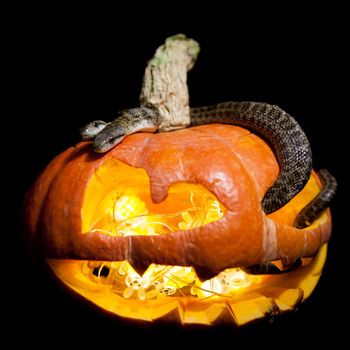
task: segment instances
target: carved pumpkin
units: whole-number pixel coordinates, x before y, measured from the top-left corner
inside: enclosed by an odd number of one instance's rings
[[[310,295],[318,282],[326,257],[326,243],[329,239],[331,228],[330,211],[326,210],[311,226],[302,230],[291,227],[296,215],[319,191],[320,183],[314,171],[305,188],[288,204],[268,217],[263,213],[260,203],[266,191],[278,175],[279,167],[272,150],[262,139],[242,128],[228,125],[213,124],[167,133],[150,134],[146,133],[133,134],[108,153],[101,155],[95,154],[87,142],[68,149],[53,160],[40,176],[27,195],[25,206],[25,221],[32,244],[45,252],[49,266],[64,284],[101,308],[122,317],[148,321],[171,319],[179,322],[210,325],[220,322],[230,322],[241,325],[266,316],[292,310]],[[281,266],[280,260],[293,261],[299,257],[303,257],[301,266],[289,272],[277,275],[251,275],[238,268],[269,261]]]

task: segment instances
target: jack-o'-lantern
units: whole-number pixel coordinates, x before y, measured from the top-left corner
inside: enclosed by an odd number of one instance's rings
[[[324,211],[310,226],[301,230],[292,226],[299,211],[320,191],[320,182],[314,171],[304,189],[286,205],[277,211],[266,216],[261,207],[261,199],[279,174],[279,167],[273,152],[267,143],[257,136],[240,127],[215,124],[164,133],[153,134],[141,133],[130,135],[123,142],[106,154],[95,154],[89,141],[70,148],[54,159],[42,173],[27,195],[25,206],[25,221],[31,243],[45,253],[49,265],[60,281],[92,303],[104,310],[121,317],[147,321],[172,320],[185,324],[200,324],[209,325],[226,322],[242,325],[257,319],[291,310],[310,295],[318,282],[326,257],[326,243],[330,238],[331,222],[329,210]],[[301,265],[285,273],[273,275],[254,275],[246,272],[245,267],[271,261],[278,267],[286,257],[291,261],[301,258]]]

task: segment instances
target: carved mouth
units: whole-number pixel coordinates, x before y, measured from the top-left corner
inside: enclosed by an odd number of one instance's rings
[[[258,276],[250,275],[237,268],[226,269],[211,279],[200,281],[193,267],[150,264],[146,271],[139,273],[126,261],[109,261],[50,259],[48,261],[55,274],[70,288],[104,309],[120,316],[149,321],[160,319],[185,323],[213,324],[219,322],[232,322],[239,325],[247,323],[259,318],[294,309],[301,301],[309,296],[318,280],[324,264],[327,250],[325,245],[315,259],[303,259],[303,266],[282,275]],[[100,167],[89,181],[82,209],[83,232],[96,231],[110,236],[165,235],[178,229],[185,229],[206,224],[224,217],[226,209],[213,194],[202,186],[186,183],[176,183],[170,186],[167,198],[157,205],[151,200],[148,174],[142,169],[137,169],[115,160],[108,160]]]

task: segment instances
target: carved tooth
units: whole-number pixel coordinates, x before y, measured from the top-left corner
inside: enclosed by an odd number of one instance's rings
[[[199,280],[202,282],[206,280],[210,279],[216,276],[220,271],[219,272],[215,272],[204,268],[198,267],[194,267],[194,269],[197,275]]]
[[[132,268],[141,276],[143,275],[146,270],[147,270],[150,264],[145,264],[137,262],[132,262],[128,260],[129,263]]]

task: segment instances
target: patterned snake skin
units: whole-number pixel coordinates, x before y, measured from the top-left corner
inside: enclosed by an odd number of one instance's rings
[[[337,185],[336,179],[331,175],[327,169],[321,169],[318,174],[322,182],[322,189],[320,193],[306,206],[301,210],[296,219],[294,223],[294,226],[301,229],[306,227],[310,225],[324,209],[328,207],[331,201],[334,196],[336,191]]]
[[[306,136],[297,122],[292,117],[277,106],[255,102],[227,102],[211,106],[194,108],[191,109],[191,126],[202,125],[212,123],[224,123],[242,126],[262,136],[271,144],[275,151],[280,167],[280,173],[277,179],[264,196],[262,203],[263,210],[267,214],[277,210],[288,202],[304,187],[310,176],[312,164],[312,156],[310,146]],[[117,145],[128,135],[140,131],[156,131],[161,123],[160,118],[155,110],[143,106],[136,108],[121,111],[118,118],[109,123],[98,120],[88,124],[80,130],[81,137],[85,140],[94,139],[93,147],[96,152],[105,152]],[[320,171],[323,187],[318,196],[302,210],[295,222],[296,227],[303,228],[309,225],[329,204],[335,193],[336,187],[336,180],[325,170]]]

